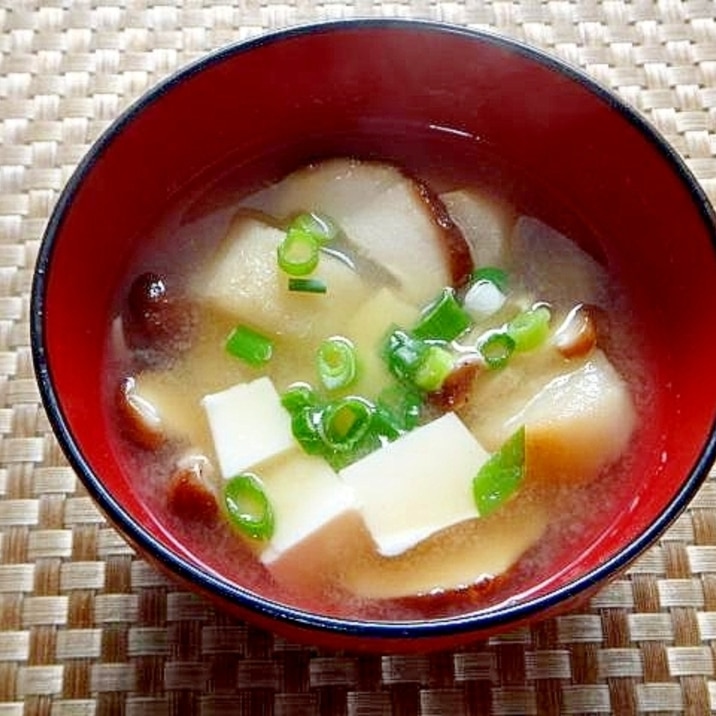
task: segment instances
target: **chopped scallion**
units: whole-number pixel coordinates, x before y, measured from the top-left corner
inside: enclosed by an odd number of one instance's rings
[[[224,501],[231,523],[249,537],[260,540],[269,540],[274,533],[274,514],[269,500],[260,479],[252,473],[243,473],[228,480],[224,488]]]
[[[357,397],[352,396],[340,399],[328,405],[323,413],[321,422],[322,436],[327,446],[333,450],[344,451],[352,450],[365,437],[369,430],[372,422],[373,407],[369,402]]]
[[[494,369],[502,368],[506,365],[515,349],[515,342],[513,338],[505,332],[499,331],[490,331],[478,341],[477,348],[489,368]]]
[[[422,391],[432,392],[439,389],[447,376],[452,370],[454,366],[454,359],[452,355],[443,345],[419,339],[397,328],[388,337],[383,353],[389,369],[393,375],[403,382]]]
[[[341,337],[333,337],[323,341],[318,348],[316,357],[319,378],[324,387],[329,391],[333,391],[349,387],[355,380],[357,372],[357,361],[355,348],[351,342]]]
[[[396,417],[381,405],[377,405],[373,416],[371,428],[377,440],[376,447],[392,442],[406,432],[406,430]]]
[[[320,427],[324,408],[317,405],[311,405],[297,410],[291,414],[291,424],[292,434],[307,454],[314,455],[325,455],[325,444],[320,431]]]
[[[446,341],[453,340],[469,328],[472,322],[470,316],[459,303],[452,288],[446,287],[438,298],[426,308],[412,332],[415,337],[422,339]]]
[[[428,349],[423,360],[417,368],[414,375],[413,380],[414,384],[419,388],[427,392],[431,392],[439,390],[447,377],[452,371],[454,367],[454,359],[451,353],[447,350],[438,345],[429,345]]]
[[[313,272],[318,264],[319,256],[319,241],[310,233],[297,228],[290,227],[281,243],[277,249],[277,259],[279,267],[287,274],[294,277],[305,276]]]
[[[399,379],[410,384],[413,382],[413,377],[427,350],[427,344],[423,341],[413,337],[401,329],[395,329],[388,337],[383,352],[384,358],[392,374]]]
[[[311,235],[321,244],[327,243],[333,241],[340,234],[340,229],[333,219],[326,215],[318,212],[306,212],[296,216],[291,222],[289,229],[296,229]]]
[[[473,494],[478,511],[481,516],[485,516],[491,513],[511,497],[519,487],[524,477],[525,471],[525,430],[524,426],[516,431],[483,465],[473,481]]]
[[[515,351],[527,351],[535,348],[545,341],[549,333],[549,326],[551,318],[551,310],[545,305],[539,305],[518,314],[507,324],[506,331],[515,342]]]
[[[314,389],[307,383],[298,382],[290,385],[281,395],[281,403],[286,410],[293,415],[296,412],[305,408],[314,406],[318,404],[318,398]]]
[[[289,291],[318,294],[323,294],[327,293],[327,285],[322,279],[314,278],[304,278],[290,277],[288,280],[288,285]]]
[[[377,406],[380,410],[389,415],[394,425],[401,431],[410,431],[418,425],[423,405],[423,399],[420,393],[411,387],[397,384],[383,389],[378,397]]]
[[[228,353],[254,367],[258,367],[267,363],[273,355],[273,341],[266,336],[245,325],[238,325],[230,334],[226,341],[225,346]]]

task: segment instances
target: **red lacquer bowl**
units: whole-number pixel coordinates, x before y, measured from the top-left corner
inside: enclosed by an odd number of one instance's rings
[[[71,464],[107,516],[140,552],[232,613],[290,637],[323,645],[387,651],[450,647],[565,610],[611,578],[658,538],[694,496],[716,454],[714,419],[716,408],[716,261],[714,215],[698,185],[681,160],[640,116],[579,72],[535,50],[496,36],[424,22],[375,20],[341,22],[288,30],[227,47],[184,69],[151,91],[117,120],[84,158],[58,202],[41,245],[32,293],[32,341],[37,378],[50,421]],[[573,234],[619,274],[639,315],[654,395],[637,451],[633,494],[586,547],[578,546],[525,596],[493,608],[445,618],[397,622],[332,617],[284,605],[271,595],[254,592],[207,569],[157,521],[138,498],[113,450],[103,403],[101,374],[110,307],[128,261],[162,212],[185,187],[230,165],[237,186],[247,191],[312,159],[334,153],[391,159],[421,171],[489,172],[502,190],[567,234]]]

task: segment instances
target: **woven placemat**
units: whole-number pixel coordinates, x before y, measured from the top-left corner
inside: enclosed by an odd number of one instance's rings
[[[59,451],[39,402],[29,351],[28,294],[38,242],[59,191],[90,143],[121,110],[157,80],[210,49],[278,27],[319,19],[359,16],[423,17],[494,30],[529,42],[582,67],[644,113],[686,159],[713,202],[716,198],[716,8],[712,0],[618,2],[614,0],[435,1],[249,0],[164,0],[50,0],[46,2],[0,1],[0,716],[49,716],[204,714],[346,714],[365,716],[423,714],[705,714],[716,710],[716,477],[706,483],[692,505],[656,546],[582,610],[457,651],[423,656],[364,656],[327,652],[293,644],[229,618],[162,577],[130,549],[93,506]]]

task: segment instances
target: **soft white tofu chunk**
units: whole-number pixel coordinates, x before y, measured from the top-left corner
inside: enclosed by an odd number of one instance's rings
[[[402,553],[434,533],[478,514],[472,492],[472,480],[489,456],[454,413],[447,413],[439,418],[403,436],[342,470],[339,475],[355,492],[358,506],[380,554],[388,556]]]
[[[505,267],[510,233],[514,222],[513,212],[501,204],[484,195],[472,190],[459,189],[439,195],[451,218],[460,229],[470,249],[474,265]]]
[[[281,404],[279,395],[270,379],[263,377],[250,382],[237,384],[223,391],[205,396],[202,401],[208,420],[222,476],[227,479],[292,448],[296,444],[292,434],[290,416]]]
[[[331,524],[331,529],[338,529],[338,525],[330,523],[344,518],[349,520],[349,513],[355,510],[354,494],[322,458],[307,455],[298,447],[284,456],[263,466],[259,472],[275,517],[275,532],[259,559],[268,565],[278,560],[293,549],[297,554],[302,543],[308,543]]]

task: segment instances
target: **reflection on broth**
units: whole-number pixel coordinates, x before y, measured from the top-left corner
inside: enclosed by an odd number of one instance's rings
[[[198,222],[190,250],[158,260],[161,252],[138,257],[121,292],[109,341],[108,406],[117,434],[117,449],[135,477],[137,489],[165,526],[206,566],[285,602],[341,615],[403,619],[428,614],[452,614],[514,598],[543,580],[551,563],[564,563],[565,539],[594,539],[595,500],[607,513],[624,493],[623,479],[644,401],[640,360],[624,298],[605,267],[564,235],[477,185],[445,186],[383,162],[331,159],[306,166],[251,195],[221,202]]]

